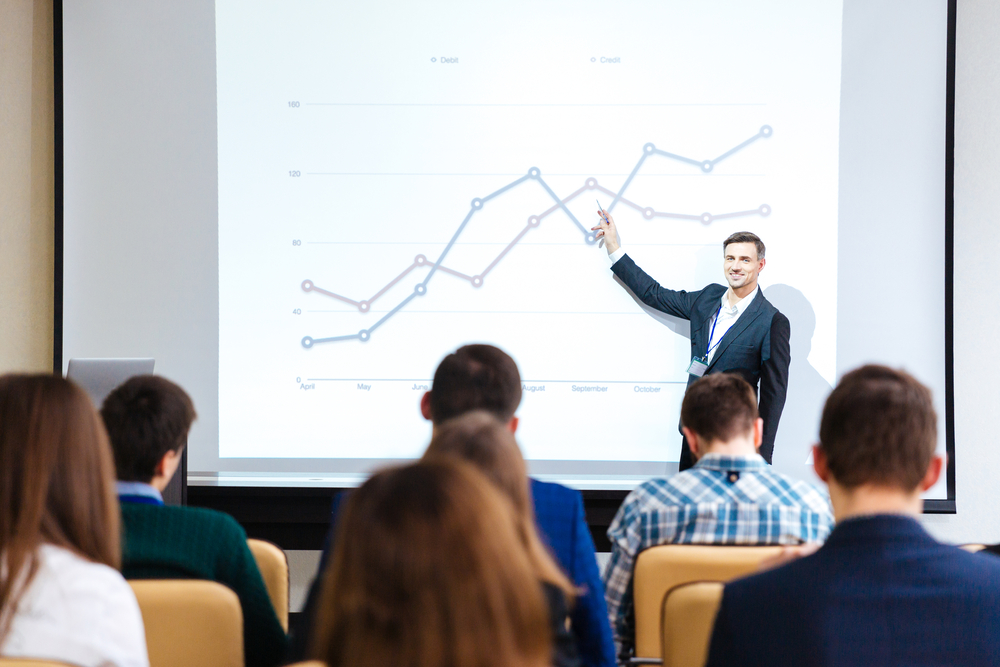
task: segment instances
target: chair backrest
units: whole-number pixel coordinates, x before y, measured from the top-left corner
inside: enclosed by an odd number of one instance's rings
[[[762,559],[780,554],[782,546],[663,545],[647,549],[639,555],[634,571],[633,585],[635,612],[636,656],[643,658],[662,658],[660,636],[662,625],[661,613],[664,598],[667,592],[679,585],[697,581],[711,581],[724,582],[753,573]]]
[[[244,667],[243,638],[243,620],[239,599],[233,591],[220,583],[198,580],[134,580],[129,582],[135,593],[142,615],[151,667]]]
[[[703,667],[707,661],[709,644],[716,614],[722,597],[724,584],[720,582],[692,582],[675,587],[666,593],[662,607],[662,663],[664,667]]]
[[[966,551],[971,553],[975,553],[984,550],[987,546],[984,544],[974,544],[966,544],[960,545],[960,548]]]
[[[256,539],[247,539],[248,546],[255,559],[267,589],[273,607],[284,630],[288,632],[289,614],[289,569],[286,555],[283,550],[272,543]]]
[[[75,667],[69,663],[58,662],[46,660],[41,660],[22,658],[8,658],[0,657],[0,667]]]

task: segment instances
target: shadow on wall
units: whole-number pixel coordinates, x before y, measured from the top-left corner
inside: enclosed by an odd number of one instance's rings
[[[787,396],[776,438],[772,465],[779,471],[794,477],[820,483],[812,469],[810,453],[812,445],[816,443],[822,406],[832,387],[808,361],[812,340],[816,326],[815,312],[811,304],[799,290],[786,284],[777,284],[764,289],[764,296],[789,319],[791,328],[791,358]]]

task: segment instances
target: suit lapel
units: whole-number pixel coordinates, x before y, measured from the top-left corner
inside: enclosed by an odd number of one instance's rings
[[[757,295],[744,313],[739,318],[736,322],[726,333],[721,340],[717,349],[708,368],[710,369],[717,363],[733,340],[739,336],[748,326],[764,312],[762,307],[764,299],[763,290],[758,290]]]

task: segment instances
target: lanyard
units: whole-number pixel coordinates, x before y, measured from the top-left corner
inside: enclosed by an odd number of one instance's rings
[[[723,335],[713,346],[711,343],[718,320],[721,313],[722,304],[721,301],[719,307],[715,315],[710,334],[708,345],[710,345],[706,352],[705,359],[707,359],[709,355],[721,342]]]

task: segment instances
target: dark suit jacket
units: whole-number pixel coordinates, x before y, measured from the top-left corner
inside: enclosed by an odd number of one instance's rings
[[[604,590],[597,564],[594,544],[585,517],[581,493],[561,485],[531,479],[531,491],[537,526],[541,537],[549,547],[558,564],[581,591],[570,614],[572,632],[581,664],[586,667],[615,667],[614,644],[604,594]],[[311,587],[298,629],[293,635],[289,660],[300,660],[304,658],[320,588],[322,573],[332,551],[338,516],[348,493],[344,492],[335,496],[331,510],[331,526],[320,562],[319,572]]]
[[[790,327],[788,319],[766,300],[761,290],[721,340],[706,373],[733,373],[741,376],[758,391],[760,416],[764,421],[764,431],[760,454],[771,464],[774,442],[786,395],[790,357]],[[708,346],[712,319],[718,310],[721,298],[728,288],[716,283],[696,292],[676,291],[663,288],[625,254],[611,269],[633,293],[647,305],[664,313],[690,321],[692,358],[705,356]],[[690,374],[688,385],[699,378]]]
[[[989,555],[972,554],[934,541],[913,518],[884,515],[848,520],[838,525],[819,552],[778,569],[727,584],[710,645],[708,665],[751,667],[755,665],[865,667],[895,666],[1000,665],[1000,561]]]

